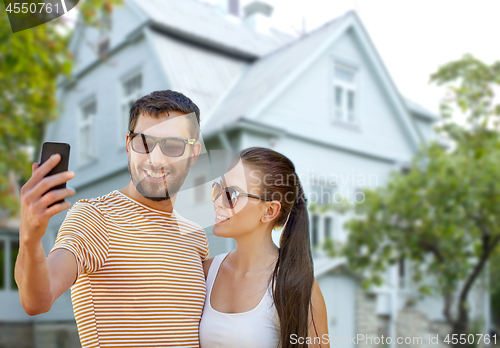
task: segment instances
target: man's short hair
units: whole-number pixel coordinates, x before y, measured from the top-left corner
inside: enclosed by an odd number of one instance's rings
[[[160,91],[156,91],[142,97],[134,102],[130,110],[129,127],[129,131],[134,131],[139,115],[142,114],[157,118],[168,115],[170,111],[178,111],[187,114],[194,113],[196,116],[197,127],[195,136],[198,138],[200,121],[200,111],[197,105],[190,99],[181,93],[170,90],[164,90]]]

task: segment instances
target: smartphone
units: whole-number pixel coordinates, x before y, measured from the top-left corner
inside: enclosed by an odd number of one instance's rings
[[[69,166],[70,145],[66,143],[50,142],[45,142],[42,147],[40,165],[42,165],[45,161],[49,159],[52,154],[59,153],[61,156],[61,160],[45,177],[52,175],[62,172],[67,171]],[[56,186],[49,189],[46,193],[52,190],[66,188],[66,182]],[[53,205],[64,202],[64,199],[59,201],[55,202],[48,207],[50,207]]]

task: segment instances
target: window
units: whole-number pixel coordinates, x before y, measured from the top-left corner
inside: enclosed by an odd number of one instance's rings
[[[10,265],[10,274],[11,280],[10,285],[11,289],[16,290],[18,289],[17,284],[15,281],[14,270],[15,263],[17,259],[17,257],[19,250],[19,241],[16,240],[12,241],[11,239],[10,246],[10,256],[11,260]]]
[[[136,72],[126,77],[122,82],[122,91],[121,114],[121,125],[120,144],[124,143],[124,138],[125,134],[129,132],[129,120],[130,110],[135,101],[141,97],[142,93],[142,76],[141,72]]]
[[[15,264],[19,250],[19,242],[16,237],[10,236],[9,234],[0,236],[0,291],[12,290],[17,291],[18,288],[15,279],[14,272]]]
[[[5,289],[6,283],[5,277],[6,277],[5,273],[6,263],[6,259],[5,242],[2,240],[0,240],[0,290],[1,290]]]
[[[339,65],[335,65],[334,70],[333,92],[334,94],[334,120],[354,124],[358,122],[356,84],[356,70]]]
[[[399,259],[398,265],[399,283],[399,287],[402,288],[408,287],[410,278],[409,273],[408,264],[404,257],[403,257]]]
[[[319,214],[312,215],[311,220],[311,243],[312,247],[318,246],[326,241],[326,239],[334,239],[333,228],[333,216],[330,212],[323,214],[319,215]]]
[[[79,125],[79,160],[80,164],[85,164],[91,161],[96,158],[95,152],[97,147],[95,143],[96,139],[95,134],[95,125],[97,113],[97,104],[95,98],[81,105]]]
[[[312,218],[311,237],[311,245],[314,247],[318,244],[319,240],[319,216],[315,215]]]
[[[333,238],[333,232],[332,217],[328,216],[324,218],[324,232],[325,238],[329,239]]]

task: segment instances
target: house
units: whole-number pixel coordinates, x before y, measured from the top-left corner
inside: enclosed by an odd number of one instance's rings
[[[309,200],[319,204],[329,199],[361,200],[360,188],[382,185],[391,171],[404,169],[421,144],[434,138],[432,127],[438,117],[400,94],[357,14],[350,12],[297,39],[270,26],[270,6],[260,1],[249,3],[242,15],[237,0],[230,0],[215,6],[195,0],[124,0],[124,4],[114,10],[108,27],[96,28],[77,26],[70,43],[75,59],[72,80],[62,80],[57,91],[61,116],[48,128],[45,140],[71,143],[70,169],[77,175],[67,184],[78,192],[70,201],[99,196],[127,185],[130,179],[125,148],[129,108],[137,98],[155,90],[172,89],[188,95],[202,109],[201,125],[205,159],[212,153],[212,164],[220,172],[228,164],[226,154],[251,146],[270,147],[293,159]],[[311,213],[311,238],[314,250],[315,275],[323,292],[327,306],[331,341],[352,347],[350,337],[361,334],[374,338],[382,336],[421,337],[446,331],[440,298],[417,299],[405,263],[387,269],[387,285],[362,292],[358,279],[347,271],[344,260],[327,258],[319,246],[327,237],[343,243],[348,233],[341,227],[346,218],[332,213]],[[12,337],[15,328],[26,339],[33,339],[37,346],[78,347],[78,340],[69,291],[62,296],[48,313],[33,317],[25,315],[13,289],[5,289],[1,290],[0,337]],[[187,188],[175,207],[182,215],[206,226],[212,256],[232,250],[234,241],[214,237],[206,221],[213,218],[209,193],[210,182],[216,174],[193,171],[186,181]],[[477,287],[471,297],[471,318],[483,318],[488,326],[489,301],[487,293]],[[51,249],[65,212],[53,217],[43,241],[46,252]],[[376,346],[377,342],[361,341],[360,346]],[[7,232],[0,231],[0,240],[6,240]],[[7,273],[12,264],[7,262],[5,268]]]

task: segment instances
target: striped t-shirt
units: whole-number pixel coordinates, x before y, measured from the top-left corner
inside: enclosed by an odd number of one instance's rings
[[[70,290],[82,348],[99,347],[199,347],[198,330],[204,304],[206,289],[202,261],[209,257],[208,242],[205,232],[197,225],[179,216],[176,212],[172,213],[152,209],[116,190],[97,198],[80,200],[73,205],[61,226],[52,251],[62,248],[71,251],[76,257],[78,268],[78,278]]]

